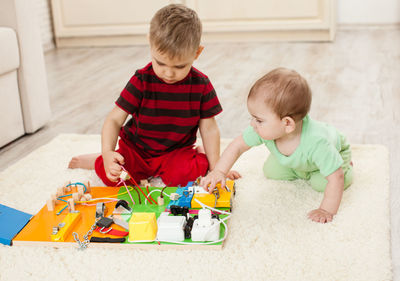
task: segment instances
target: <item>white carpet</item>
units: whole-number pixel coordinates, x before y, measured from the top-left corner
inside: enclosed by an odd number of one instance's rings
[[[235,167],[244,176],[237,183],[233,214],[229,224],[229,233],[223,251],[194,250],[131,250],[89,249],[81,252],[74,248],[18,247],[0,246],[0,280],[208,280],[364,280],[391,280],[390,232],[389,211],[389,176],[388,153],[385,147],[374,145],[353,145],[353,151],[355,182],[344,194],[339,212],[332,223],[326,224],[313,223],[306,218],[307,212],[319,206],[323,194],[315,192],[304,181],[284,182],[266,180],[262,174],[262,164],[267,155],[266,149],[260,146],[251,150],[242,156]],[[48,144],[33,152],[0,174],[0,203],[34,214],[45,204],[45,199],[67,180],[78,181],[90,180],[94,185],[101,185],[93,171],[67,169],[67,163],[73,155],[100,151],[100,137],[91,135],[60,135]]]

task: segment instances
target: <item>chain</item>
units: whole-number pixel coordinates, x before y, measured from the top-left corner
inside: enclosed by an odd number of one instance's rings
[[[93,232],[97,225],[96,225],[100,217],[98,219],[97,217],[94,223],[89,230],[83,237],[83,241],[80,241],[79,236],[80,235],[76,232],[73,232],[73,236],[74,240],[78,243],[79,247],[78,249],[81,250],[85,250],[88,246],[90,242],[89,239],[89,237]]]
[[[214,208],[216,208],[217,202],[217,201],[220,197],[220,195],[218,189],[216,189],[218,188],[214,189],[213,194],[214,192],[215,198]]]

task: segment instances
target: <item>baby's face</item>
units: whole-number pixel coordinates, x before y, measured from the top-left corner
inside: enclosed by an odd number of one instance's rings
[[[185,56],[181,58],[171,58],[166,54],[161,53],[157,50],[155,48],[151,48],[152,63],[153,69],[156,75],[166,83],[171,84],[178,82],[184,79],[188,74],[194,61],[196,58],[196,54],[190,55]]]
[[[284,122],[280,118],[277,114],[273,112],[271,108],[266,105],[263,98],[259,94],[259,96],[252,97],[248,100],[247,104],[249,113],[252,117],[251,124],[255,131],[262,139],[269,140],[274,140],[280,138],[286,134]]]

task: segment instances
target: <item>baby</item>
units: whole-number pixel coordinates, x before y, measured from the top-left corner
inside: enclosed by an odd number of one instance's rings
[[[330,222],[338,210],[343,192],[352,182],[352,173],[351,150],[344,136],[333,127],[327,124],[313,120],[308,115],[312,99],[310,89],[306,80],[295,71],[283,68],[273,70],[262,77],[254,84],[249,93],[247,102],[248,110],[252,117],[251,125],[245,129],[242,135],[234,139],[225,150],[214,168],[201,182],[202,186],[211,192],[219,181],[224,187],[226,175],[240,155],[254,146],[265,144],[269,150],[270,154],[263,167],[264,174],[267,178],[277,180],[289,180],[302,179],[309,180],[313,189],[325,193],[319,208],[308,213],[308,217],[313,221],[323,223]]]

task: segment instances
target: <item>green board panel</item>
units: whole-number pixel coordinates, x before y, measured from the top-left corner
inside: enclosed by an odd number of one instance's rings
[[[154,212],[157,219],[163,211],[164,212],[170,201],[169,197],[164,195],[164,205],[160,206],[159,205],[151,204],[148,202],[145,203],[145,198],[141,192],[140,194],[141,200],[141,204],[139,204],[139,197],[137,192],[134,189],[133,191],[131,186],[128,186],[131,195],[136,204],[132,205],[132,201],[129,195],[126,191],[126,187],[120,187],[119,192],[118,199],[122,199],[127,201],[132,208],[133,212]],[[151,194],[152,198],[157,202],[157,198],[159,197],[162,188],[156,187],[149,187],[149,192],[152,192]],[[177,243],[160,242],[156,241],[152,242],[129,242],[127,238],[124,243],[129,244],[165,244],[184,245]],[[194,242],[190,239],[186,239],[182,242],[194,244],[215,245],[220,245],[224,242],[222,241],[210,244],[209,242]],[[170,194],[176,192],[177,187],[166,187],[163,193]],[[225,230],[223,224],[221,224],[220,233],[220,239],[224,238]],[[123,218],[129,223],[130,215],[123,215]],[[229,208],[219,208],[225,211],[229,211]],[[146,189],[142,188],[143,192],[147,195]],[[220,219],[226,217],[226,215],[220,215]],[[191,214],[192,217],[196,214]],[[154,190],[160,190],[160,191],[153,191]],[[192,210],[197,210],[195,209],[189,209]]]

